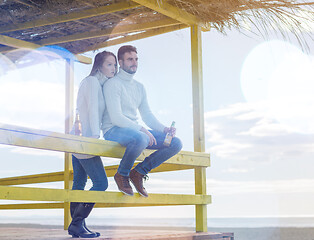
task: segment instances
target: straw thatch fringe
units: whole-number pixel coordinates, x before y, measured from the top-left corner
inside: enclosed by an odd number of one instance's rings
[[[314,26],[314,2],[301,0],[300,1],[290,0],[204,0],[171,0],[166,2],[168,2],[197,16],[204,22],[209,22],[213,28],[217,29],[220,33],[226,33],[226,30],[235,29],[240,31],[247,30],[259,35],[266,37],[273,31],[285,38],[288,38],[288,32],[292,33],[297,39],[302,47],[308,48],[305,39],[305,35],[311,36],[310,32],[314,32],[310,25]]]

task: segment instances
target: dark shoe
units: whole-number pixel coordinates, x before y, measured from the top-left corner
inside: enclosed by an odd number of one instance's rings
[[[130,179],[131,181],[135,187],[138,193],[144,197],[148,197],[148,194],[146,190],[143,186],[143,179],[145,179],[148,177],[145,175],[143,175],[138,172],[134,169],[132,169],[130,173]]]
[[[73,214],[73,218],[68,228],[68,233],[74,237],[79,238],[77,237],[84,238],[94,238],[98,237],[96,233],[92,233],[86,230],[83,224],[83,222],[88,216],[93,208],[95,204],[93,203],[79,203],[76,207]],[[75,203],[72,208],[74,209]]]
[[[129,182],[129,177],[126,177],[121,175],[117,172],[114,176],[114,179],[117,185],[119,190],[125,194],[131,196],[135,195],[134,194],[131,186]]]
[[[70,205],[70,213],[73,220],[73,217],[75,210],[80,203],[78,202],[71,202]],[[83,222],[83,226],[88,232],[96,234],[98,238],[101,234],[98,232],[94,232],[87,228],[86,223],[84,218]]]

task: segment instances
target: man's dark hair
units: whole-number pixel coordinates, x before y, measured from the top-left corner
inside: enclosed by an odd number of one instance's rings
[[[120,47],[118,51],[118,61],[123,59],[124,54],[127,52],[133,52],[137,53],[137,51],[136,47],[129,45],[125,45],[121,47]]]

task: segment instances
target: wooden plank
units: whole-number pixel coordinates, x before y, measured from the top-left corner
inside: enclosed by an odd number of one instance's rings
[[[17,48],[35,49],[41,47],[40,45],[25,41],[17,39],[3,35],[0,35],[0,44],[1,44],[12,47]]]
[[[68,59],[66,60],[65,69],[65,118],[65,134],[69,134],[72,128],[74,118],[73,114],[74,110],[74,63],[73,59]]]
[[[28,175],[20,176],[5,178],[1,178],[0,181],[0,185],[6,186],[11,185],[18,185],[27,184],[42,183],[53,182],[64,181],[64,171],[59,171],[61,172],[56,172],[40,174]],[[156,168],[151,171],[150,173],[164,172],[173,171],[193,169],[195,168],[193,166],[185,165],[171,164],[163,163],[163,164]],[[108,178],[109,177],[113,177],[115,173],[116,173],[119,166],[120,165],[116,165],[112,166],[106,166],[105,169]],[[69,179],[73,181],[73,171],[71,168]],[[139,163],[135,163],[134,166],[135,166]]]
[[[194,142],[194,152],[205,152],[205,142],[204,119],[204,105],[203,86],[203,82],[202,59],[202,51],[201,32],[199,26],[191,26],[191,53],[192,75],[192,86],[193,108],[193,120]]]
[[[99,7],[66,14],[55,17],[43,19],[42,18],[37,20],[26,22],[21,23],[17,24],[5,25],[0,28],[0,33],[2,33],[20,30],[39,27],[43,26],[72,21],[76,21],[76,20],[99,16],[115,12],[121,11],[138,7],[140,5],[136,3],[125,1],[127,2],[122,2],[114,4]]]
[[[5,178],[1,178],[0,181],[0,185],[6,186],[11,185],[18,185],[27,184],[42,183],[53,182],[64,181],[64,170],[59,172],[48,173],[40,174],[28,175],[20,176]],[[193,166],[172,164],[163,163],[163,164],[156,168],[151,171],[150,173],[164,172],[173,171],[193,169],[195,168]],[[105,169],[108,178],[109,177],[113,177],[115,173],[116,173],[119,166],[120,165],[116,165],[112,166],[106,166]],[[73,181],[73,171],[71,168],[69,179]],[[135,163],[134,166],[135,166],[139,163]]]
[[[90,31],[76,34],[68,35],[60,37],[48,38],[37,41],[35,43],[43,45],[53,45],[62,43],[82,40],[100,37],[117,35],[134,32],[141,31],[163,27],[168,26],[177,25],[181,23],[177,21],[172,19],[162,19],[164,20],[160,20],[152,22],[146,22],[137,24],[127,25],[119,25],[109,28],[103,30],[95,31]]]
[[[103,240],[173,240],[234,240],[234,233],[229,233],[209,232],[203,233],[196,233],[190,228],[178,228],[174,226],[159,227],[151,226],[137,226],[135,225],[131,227],[127,226],[109,226],[111,225],[105,222],[103,226],[98,226],[97,230],[102,235],[96,239]],[[19,225],[17,226],[6,226],[0,233],[0,239],[13,240],[25,240],[27,235],[27,240],[36,240],[40,239],[51,240],[67,240],[71,239],[63,229],[42,225],[23,226]]]
[[[74,116],[73,118],[74,104],[74,61],[71,59],[67,59],[65,67],[66,68],[65,81],[66,81],[65,86],[65,133],[68,134],[70,133],[73,124]],[[64,153],[64,189],[71,189],[72,187],[73,174],[72,159],[72,155],[69,153]],[[64,202],[64,229],[66,230],[71,222],[70,207],[70,202]]]
[[[0,210],[12,210],[31,209],[60,209],[64,208],[65,203],[61,202],[56,202],[58,203],[51,202],[53,203],[42,203],[22,204],[0,204]],[[116,207],[114,208],[121,207],[138,207],[159,206],[179,206],[182,205],[177,203],[175,204],[159,204],[147,203],[143,203],[139,206],[138,204],[128,203],[98,203],[93,207],[98,208],[111,208]]]
[[[189,25],[198,25],[202,27],[205,31],[209,31],[210,29],[210,24],[202,21],[196,16],[189,13],[175,6],[170,4],[166,1],[152,0],[132,0],[146,7],[156,11],[164,15],[183,23]]]
[[[196,232],[207,232],[207,206],[208,205],[205,204],[201,205],[196,205],[195,208],[196,228]],[[202,167],[199,167],[194,170],[195,172],[195,194],[207,195],[206,194],[206,168]]]
[[[120,192],[113,192],[105,191],[107,192],[73,190],[61,189],[39,188],[0,186],[0,199],[7,200],[20,200],[43,201],[47,201],[84,202],[107,203],[129,203],[137,205],[146,204],[157,204],[167,205],[169,204],[174,205],[178,204],[180,205],[184,205],[207,204],[211,203],[211,196],[207,195],[196,195],[174,194],[149,194],[149,197],[145,198],[141,196],[137,193],[133,196],[127,196]]]
[[[122,158],[125,148],[117,143],[108,141],[65,134],[21,127],[5,124],[0,124],[0,144],[4,144],[18,146],[49,150],[65,152],[87,154],[99,156],[103,156],[117,158]],[[205,153],[197,153],[182,151],[165,162],[173,165],[174,164],[196,166],[202,166],[206,167],[210,166],[210,161],[209,154]],[[144,150],[137,160],[142,161],[154,151],[150,150]]]
[[[191,28],[191,51],[192,73],[192,79],[193,113],[193,118],[194,140],[194,152],[205,152],[205,139],[204,120],[203,85],[202,60],[202,51],[201,30],[199,26],[193,25]],[[207,205],[196,205],[195,209],[196,223],[196,231],[201,232],[207,232]],[[206,195],[206,168],[195,168],[195,194],[201,194]]]
[[[166,33],[176,31],[182,29],[187,28],[187,25],[183,24],[179,24],[179,25],[170,26],[166,27],[162,27],[155,29],[149,30],[135,34],[125,36],[117,39],[105,41],[105,42],[91,47],[84,50],[84,52],[96,50],[98,49],[116,45],[119,44],[126,43],[132,41],[138,40],[150,37],[155,36]]]
[[[42,46],[37,44],[21,40],[9,37],[4,35],[0,35],[0,44],[16,48],[22,48],[34,50],[35,49],[41,48]],[[90,64],[92,63],[92,59],[88,57],[81,55],[73,55],[73,56],[75,60],[85,64]],[[47,53],[48,52],[44,53],[47,54]],[[55,55],[52,56],[55,57]]]
[[[64,179],[64,171],[60,171],[60,172],[47,173],[30,175],[20,176],[5,178],[0,179],[0,185],[6,186],[7,185],[15,185],[30,184],[39,183],[54,182],[63,181]],[[71,179],[73,179],[73,173],[72,171],[70,178]]]
[[[60,202],[61,203],[42,203],[24,204],[0,204],[0,210],[13,210],[30,209],[57,209],[64,208],[64,203]]]

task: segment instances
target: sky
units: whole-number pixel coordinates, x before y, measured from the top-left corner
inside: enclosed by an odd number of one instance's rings
[[[204,109],[206,150],[211,156],[211,167],[207,169],[207,191],[212,197],[212,204],[208,205],[208,217],[283,217],[314,216],[314,161],[314,113],[313,109],[314,97],[314,42],[308,38],[309,49],[304,50],[292,36],[289,42],[273,35],[266,38],[252,35],[249,37],[232,29],[225,35],[213,30],[202,34],[203,56]],[[176,121],[177,135],[183,142],[183,150],[193,151],[193,133],[190,46],[189,28],[174,32],[131,42],[138,49],[139,65],[135,79],[143,83],[146,89],[150,106],[159,120],[166,125],[170,125],[172,121]],[[64,104],[65,62],[61,60],[48,62],[40,51],[31,51],[27,57],[42,58],[42,64],[17,70],[1,55],[0,60],[0,122],[16,125],[60,132],[64,132]],[[63,170],[63,157],[62,153],[0,145],[0,152],[3,162],[0,172],[0,177],[7,177]],[[154,207],[118,209],[95,209],[91,217],[131,218],[136,217],[164,218],[175,217],[189,218],[194,217],[194,206],[185,206],[181,207]],[[194,179],[192,169],[178,172],[153,174],[145,185],[149,193],[173,193],[194,194]],[[76,63],[74,67],[75,75],[75,95],[82,79],[89,74],[92,65],[87,65]],[[17,217],[27,210],[20,211],[0,211],[0,217]],[[62,216],[62,210],[48,210],[44,212],[48,216]],[[51,183],[31,186],[62,188],[62,183]],[[108,191],[117,191],[115,184],[110,178]],[[111,159],[103,158],[104,165],[119,163]],[[33,216],[41,216],[44,211],[38,210],[32,211]],[[116,53],[120,45],[105,49]],[[93,57],[98,52],[89,52],[86,56]],[[314,28],[308,28],[313,35]]]

